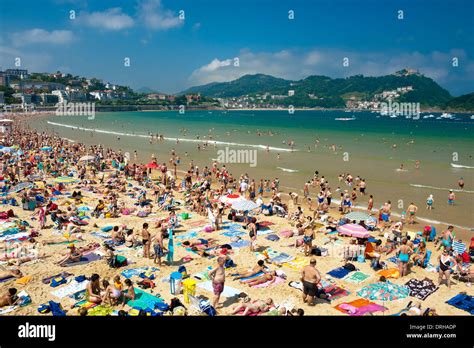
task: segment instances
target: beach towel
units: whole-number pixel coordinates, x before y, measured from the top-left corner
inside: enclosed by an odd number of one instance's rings
[[[248,277],[240,278],[239,281],[243,281],[253,279],[264,274],[264,272],[259,272],[253,275]],[[232,276],[234,276],[233,274]]]
[[[269,221],[263,221],[258,223],[260,227],[264,228],[270,226],[274,225],[274,223]]]
[[[140,289],[141,288],[134,287],[135,295],[136,295],[134,300],[129,300],[126,304],[131,307],[136,309],[143,310],[154,310],[158,304],[163,303],[164,300],[156,296],[146,292]]]
[[[87,283],[88,282],[76,282],[74,279],[72,282],[63,286],[62,286],[55,290],[51,292],[52,295],[59,298],[63,298],[71,295],[86,289]]]
[[[89,309],[94,307],[98,305],[97,303],[90,302],[86,300],[81,300],[73,305],[73,308],[84,308]]]
[[[460,255],[464,253],[464,250],[465,252],[467,248],[466,246],[463,242],[459,240],[455,240],[452,245],[453,250],[456,254]]]
[[[257,236],[265,235],[269,234],[274,233],[274,231],[270,229],[266,229],[264,230],[258,230],[257,232]]]
[[[208,273],[208,271],[204,271],[204,272],[197,273],[193,275],[193,277],[199,280],[210,280]]]
[[[16,278],[12,276],[9,276],[1,279],[0,278],[0,283],[7,282]]]
[[[180,240],[187,239],[192,239],[197,237],[198,235],[198,233],[194,231],[192,231],[182,234],[174,235],[175,238]]]
[[[229,286],[225,285],[224,290],[221,295],[225,297],[229,297],[238,296],[242,291],[236,289]],[[206,290],[212,293],[213,293],[212,281],[207,281],[199,283],[198,282],[197,286],[202,289]]]
[[[106,232],[108,232],[112,230],[114,226],[106,226],[102,228],[101,227],[101,231]]]
[[[405,284],[410,290],[410,296],[415,297],[421,300],[424,300],[433,293],[440,288],[434,284],[432,280],[426,278],[422,280],[418,279],[411,279]]]
[[[274,277],[276,278],[272,281],[268,281],[264,283],[252,286],[254,288],[265,288],[267,287],[281,284],[285,282],[285,279],[280,277]]]
[[[295,259],[284,263],[283,264],[282,266],[287,267],[294,270],[302,270],[305,266],[309,264],[307,259],[306,259],[302,257],[296,257]]]
[[[45,284],[50,284],[51,280],[51,279],[62,276],[64,277],[68,277],[74,275],[74,274],[67,272],[62,272],[58,274],[55,274],[57,275],[47,277],[42,279],[42,283]]]
[[[1,308],[0,309],[0,315],[3,315],[9,313],[13,311],[17,308],[19,307],[17,306],[7,306],[9,307]]]
[[[70,262],[63,266],[64,267],[70,267],[87,264],[88,263],[96,261],[102,258],[102,256],[94,252],[92,252],[81,257],[80,261],[74,262]]]
[[[19,285],[25,285],[29,283],[31,281],[32,277],[31,275],[27,275],[29,276],[25,276],[16,280],[15,283]]]
[[[111,239],[111,236],[109,234],[101,232],[98,232],[94,231],[96,232],[91,232],[90,235],[91,235],[98,238],[105,239]]]
[[[395,264],[398,264],[398,258],[395,256],[392,257],[386,260],[389,261]]]
[[[114,311],[112,307],[107,307],[103,305],[96,305],[98,306],[89,307],[87,314],[89,316],[104,316],[111,315],[113,311]]]
[[[339,267],[326,273],[329,275],[335,278],[341,279],[347,276],[347,275],[351,272],[343,267]]]
[[[383,276],[387,279],[391,278],[396,279],[400,277],[400,273],[398,269],[394,268],[390,268],[392,269],[386,269],[378,271],[377,273],[379,276]]]
[[[358,271],[351,273],[343,279],[346,281],[351,283],[358,284],[364,281],[369,278],[370,278],[370,275]]]
[[[246,234],[244,231],[230,230],[232,231],[228,231],[221,233],[221,235],[232,238],[233,237],[238,237],[242,236]]]
[[[190,221],[186,223],[189,226],[194,228],[201,227],[205,225],[206,225],[207,221],[205,220],[200,220],[196,221]]]
[[[268,235],[264,238],[271,241],[276,241],[280,240],[280,236],[279,238],[276,234],[272,234]]]
[[[295,259],[295,256],[289,255],[285,253],[281,253],[274,257],[271,257],[269,261],[272,263],[276,263],[280,264],[291,261]]]
[[[348,314],[352,316],[359,316],[363,315],[367,313],[373,313],[379,311],[384,311],[388,309],[384,307],[369,301],[365,299],[358,299],[353,301],[345,303],[341,303],[334,307],[338,311]]]
[[[159,269],[155,267],[137,267],[139,268],[134,268],[123,270],[120,274],[126,278],[130,278],[134,276],[139,276],[141,273],[146,272],[155,272],[159,271]]]
[[[460,293],[446,302],[448,304],[457,308],[468,312],[472,315],[474,315],[474,296],[467,295],[467,294]]]
[[[327,286],[324,286],[323,289],[324,293],[327,295],[327,300],[332,301],[348,295],[350,294],[350,292],[341,287],[340,287],[336,285],[331,285]]]
[[[246,240],[239,240],[235,242],[231,242],[229,245],[233,248],[239,248],[246,247],[250,245],[250,241]]]

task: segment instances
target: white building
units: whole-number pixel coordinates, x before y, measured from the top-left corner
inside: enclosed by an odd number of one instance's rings
[[[289,90],[288,93],[289,98],[290,97],[295,95],[295,91],[293,90]]]
[[[53,89],[52,94],[57,96],[58,98],[58,102],[60,103],[64,103],[69,101],[69,96],[66,91],[60,90],[54,90]]]

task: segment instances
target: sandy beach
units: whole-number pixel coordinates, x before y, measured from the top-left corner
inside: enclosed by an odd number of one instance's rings
[[[77,158],[101,152],[97,148],[91,150],[74,143],[61,142],[48,136],[35,138],[30,144],[17,119],[13,137],[4,139],[3,146],[10,147],[23,141],[26,147],[19,146],[24,151],[23,160],[37,156],[32,163],[32,173],[39,174],[38,163],[65,157],[66,166],[58,162],[62,175],[70,171],[75,182],[63,185],[60,194],[49,194],[60,209],[88,207],[81,216],[87,223],[80,232],[64,235],[51,220],[51,215],[47,215],[45,228],[40,229],[37,215],[33,218],[34,211],[22,209],[21,197],[29,188],[7,195],[19,202],[20,206],[3,205],[1,211],[13,210],[14,216],[2,222],[25,221],[29,224],[23,232],[30,234],[34,230],[39,252],[44,258],[23,263],[18,266],[24,277],[24,285],[13,279],[0,283],[0,296],[13,287],[20,291],[24,290],[31,298],[31,304],[15,308],[5,315],[39,315],[38,306],[53,301],[60,303],[69,315],[78,315],[81,307],[71,308],[79,300],[68,297],[55,296],[53,291],[70,286],[76,276],[99,274],[101,279],[111,279],[121,274],[124,270],[142,267],[157,267],[157,271],[152,272],[155,288],[143,290],[169,303],[176,296],[184,303],[190,315],[205,315],[185,301],[183,294],[171,294],[169,276],[181,266],[185,266],[187,275],[197,283],[195,295],[203,300],[212,298],[213,293],[199,286],[205,278],[202,274],[217,266],[217,257],[203,257],[179,244],[190,238],[181,237],[195,231],[191,238],[214,239],[217,246],[231,244],[232,239],[222,234],[229,228],[242,232],[241,241],[249,241],[248,230],[243,229],[244,223],[228,221],[229,205],[225,209],[222,228],[217,231],[205,231],[211,222],[206,211],[199,213],[185,203],[194,189],[182,189],[183,171],[171,180],[176,184],[172,189],[178,224],[172,228],[174,237],[174,262],[158,267],[151,259],[143,258],[143,245],[128,248],[116,244],[114,254],[126,257],[129,265],[119,268],[111,268],[104,259],[103,242],[112,238],[110,232],[103,232],[100,228],[126,225],[141,240],[142,223],[148,222],[153,236],[156,222],[169,218],[169,211],[158,211],[154,193],[157,180],[161,180],[161,171],[152,170],[148,181],[138,181],[133,177],[126,177],[112,162],[123,163],[123,156],[114,150],[106,153],[110,156],[96,162],[107,163],[94,176],[90,162],[87,166]],[[250,251],[248,246],[231,248],[226,255],[237,265],[226,269],[225,289],[235,289],[237,293],[245,293],[253,301],[271,298],[275,304],[293,309],[303,308],[305,315],[347,315],[334,307],[362,298],[358,292],[368,285],[379,282],[381,275],[374,270],[369,259],[362,262],[349,260],[365,278],[359,282],[348,281],[349,277],[340,279],[327,273],[348,263],[337,252],[349,246],[354,238],[325,233],[329,217],[337,221],[343,217],[336,203],[332,203],[322,219],[315,225],[312,245],[327,251],[327,256],[305,256],[302,245],[294,246],[304,237],[296,229],[297,221],[274,215],[269,217],[255,209],[255,220],[266,225],[257,236],[258,252]],[[444,281],[438,288],[438,258],[441,254],[430,240],[426,248],[432,252],[429,267],[411,266],[407,276],[387,279],[393,284],[403,286],[410,280],[431,280],[437,288],[423,300],[412,295],[396,300],[371,300],[375,304],[386,308],[369,314],[381,316],[399,313],[410,301],[421,304],[421,310],[434,309],[438,315],[469,315],[464,311],[445,302],[460,293],[474,294],[465,281],[453,279],[450,290]],[[316,298],[313,306],[303,303],[302,291],[288,285],[300,281],[302,269],[314,257],[323,285],[339,288],[338,297],[330,301]],[[90,216],[100,199],[110,203],[110,193],[117,193],[119,207],[142,209],[134,205],[143,189],[147,198],[152,200],[153,207],[146,217],[137,216],[136,212],[129,215],[119,213],[117,217]],[[232,274],[253,268],[258,260],[264,260],[269,271],[283,271],[283,276],[263,286],[252,287],[233,278]],[[101,258],[84,264],[62,267],[54,263],[67,254],[69,242],[81,247],[94,243],[100,245],[95,250]],[[297,205],[288,196],[288,191],[283,189],[280,198],[288,208],[287,214],[292,215],[299,205],[303,210],[303,217],[313,213],[301,194]],[[237,296],[221,297],[217,309],[218,315],[230,315],[239,301]],[[66,277],[67,283],[55,288],[41,280],[66,271],[74,275]],[[230,192],[218,194],[221,184],[212,174],[212,189],[204,192],[214,202],[218,202]],[[386,246],[388,233],[400,219],[392,215],[392,223],[388,224],[384,232],[377,230],[369,233],[373,239],[380,239]],[[397,255],[395,250],[379,259],[385,264],[385,274],[396,274],[397,263],[388,260]],[[58,173],[45,172],[44,181],[35,184],[35,188],[47,187],[56,188]],[[403,224],[403,236],[415,236],[426,224],[420,222],[415,225]],[[468,250],[472,232],[456,230],[457,239],[461,238]],[[283,253],[290,256],[289,262],[272,262],[268,252],[272,255]],[[5,259],[0,266],[0,270],[4,271],[16,268]],[[276,193],[264,191],[262,199],[266,205]],[[123,307],[102,305],[111,309],[104,312],[113,315]],[[74,191],[81,191],[83,198],[78,201],[69,196]],[[28,247],[28,239],[14,241],[21,247]],[[192,175],[193,183],[200,184],[204,178]],[[66,156],[60,152],[61,148],[75,149]],[[56,240],[59,244],[41,245],[45,240]],[[276,235],[280,240],[273,241],[266,239],[267,235]],[[319,192],[311,186],[310,197],[315,197]],[[13,245],[2,241],[3,248],[10,249]],[[141,278],[134,276],[130,278],[135,285]],[[161,184],[159,195],[168,190]],[[233,172],[235,180],[244,173]],[[439,236],[446,226],[438,226]],[[294,235],[286,238],[286,231],[291,231]],[[26,180],[21,176],[19,181],[34,182],[36,180]],[[52,148],[43,152],[39,146]],[[85,170],[81,180],[77,173]],[[125,305],[122,309],[129,311],[132,307]],[[366,240],[359,243],[366,249]],[[3,151],[2,162],[8,156]],[[324,165],[319,167],[324,176]],[[191,215],[186,220],[183,213]],[[217,247],[218,255],[223,247]],[[377,219],[375,208],[372,215]],[[107,183],[112,183],[110,188],[106,188]],[[163,241],[168,246],[169,239]]]

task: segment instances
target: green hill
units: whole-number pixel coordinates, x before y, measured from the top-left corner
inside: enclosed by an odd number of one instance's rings
[[[413,90],[400,96],[398,102],[419,102],[422,107],[444,107],[452,98],[449,92],[441,87],[432,79],[419,74],[397,74],[375,77],[368,77],[361,75],[357,75],[346,78],[332,78],[325,76],[310,76],[304,79],[296,81],[287,80],[262,74],[246,75],[233,81],[220,83],[211,83],[206,85],[191,87],[181,93],[200,93],[205,96],[217,98],[224,98],[267,93],[274,95],[288,95],[289,90],[295,90],[295,96],[277,100],[277,104],[311,107],[344,107],[346,100],[352,98],[359,100],[372,100],[375,94],[396,89],[402,87],[411,86]]]
[[[466,111],[473,111],[474,109],[474,92],[468,94],[462,95],[458,97],[453,98],[446,103],[446,108],[453,110]]]

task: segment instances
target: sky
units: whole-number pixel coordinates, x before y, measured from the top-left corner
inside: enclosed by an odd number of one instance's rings
[[[137,89],[144,87],[166,93],[176,93],[192,86],[213,82],[230,81],[246,74],[262,73],[293,80],[301,79],[311,75],[323,75],[335,78],[355,75],[378,76],[392,73],[405,67],[417,69],[437,82],[454,96],[474,92],[474,0],[468,0],[41,0],[0,0],[0,69],[15,68],[16,58],[20,58],[21,68],[36,72],[52,72],[59,71],[87,77],[95,77]]]

